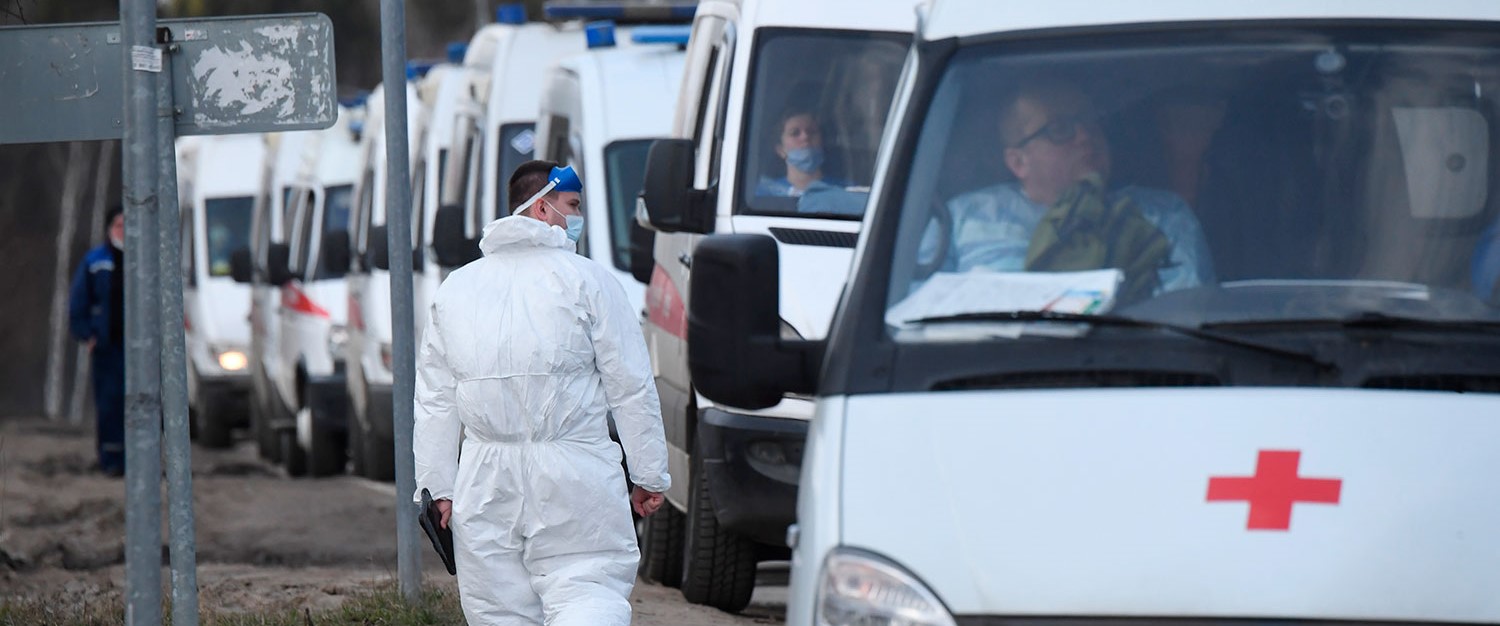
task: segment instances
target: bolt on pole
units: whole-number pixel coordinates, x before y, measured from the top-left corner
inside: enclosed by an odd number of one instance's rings
[[[404,0],[381,0],[380,6],[387,170],[385,212],[388,238],[393,359],[393,417],[398,565],[398,579],[402,593],[410,601],[416,601],[420,588],[420,545],[412,497],[415,491],[413,450],[414,338],[411,201],[405,58],[406,54]]]
[[[158,626],[163,623],[161,605],[161,440],[160,369],[157,247],[158,175],[156,75],[160,70],[160,50],[155,44],[156,8],[153,0],[121,0],[121,31],[125,93],[123,110],[124,130],[123,182],[126,225],[125,268],[126,400],[125,404],[126,470],[126,625],[131,626]]]
[[[175,113],[170,66],[178,45],[166,42],[162,70],[157,81],[158,103],[161,109],[157,135],[160,164],[158,225],[160,274],[161,382],[166,471],[168,484],[168,510],[173,626],[197,626],[199,605],[196,575],[196,555],[191,464],[191,448],[187,394],[182,272],[175,142]]]

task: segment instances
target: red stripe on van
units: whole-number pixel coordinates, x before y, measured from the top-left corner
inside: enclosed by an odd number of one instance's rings
[[[686,339],[687,325],[684,302],[678,288],[664,269],[658,264],[653,270],[646,297],[646,301],[649,321],[674,336],[682,339]]]
[[[283,307],[298,312],[324,318],[331,317],[330,313],[315,303],[298,287],[292,284],[282,286],[281,293],[281,303]]]

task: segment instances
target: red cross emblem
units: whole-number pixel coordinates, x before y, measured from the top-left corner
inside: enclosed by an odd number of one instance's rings
[[[1210,477],[1206,501],[1246,501],[1250,504],[1247,530],[1289,530],[1293,505],[1299,502],[1339,504],[1342,480],[1323,478],[1303,478],[1298,476],[1300,451],[1260,450],[1255,475],[1248,477]]]

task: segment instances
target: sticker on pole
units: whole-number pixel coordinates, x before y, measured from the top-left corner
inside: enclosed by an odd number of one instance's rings
[[[132,70],[156,73],[160,73],[162,69],[162,49],[151,46],[133,45],[131,49]]]

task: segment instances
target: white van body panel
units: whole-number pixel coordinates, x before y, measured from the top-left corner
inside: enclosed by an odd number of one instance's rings
[[[382,356],[382,349],[390,345],[392,333],[389,271],[365,267],[364,272],[352,272],[347,279],[348,298],[349,342],[345,358],[351,401],[359,413],[363,413],[367,386],[390,387],[393,377]],[[377,86],[368,99],[366,118],[360,146],[360,183],[355,194],[356,205],[351,214],[352,256],[362,256],[368,242],[360,202],[365,195],[369,196],[370,224],[385,224],[387,172],[383,86]],[[414,84],[403,83],[407,96],[408,136],[420,135],[423,108]],[[410,158],[414,162],[419,142],[409,140]]]
[[[1112,25],[1165,23],[1193,21],[1333,19],[1358,19],[1500,21],[1500,4],[1473,0],[1440,0],[1428,2],[1412,2],[1405,0],[1347,0],[1339,2],[1309,2],[1294,0],[1269,0],[1254,2],[1203,2],[1192,0],[1163,0],[1147,3],[1101,3],[1088,0],[1058,0],[1040,4],[997,2],[990,0],[943,0],[934,3],[923,38],[933,40],[1008,31]]]
[[[265,149],[262,137],[255,135],[225,135],[193,138],[179,143],[179,190],[183,195],[180,210],[192,212],[191,244],[183,250],[193,255],[191,261],[193,275],[184,288],[184,309],[187,317],[186,348],[195,373],[199,377],[244,377],[247,371],[226,372],[219,367],[215,350],[247,350],[250,339],[248,315],[251,294],[247,285],[235,283],[229,275],[227,267],[211,268],[207,242],[209,233],[205,220],[205,203],[211,199],[244,197],[253,200],[258,194]]]
[[[897,562],[929,585],[954,614],[1264,617],[1490,622],[1499,619],[1500,545],[1490,538],[1500,521],[1500,486],[1485,478],[1500,471],[1500,459],[1475,442],[1500,438],[1500,401],[1490,395],[1348,389],[1236,388],[961,392],[851,396],[842,442],[821,439],[809,448],[842,447],[842,545],[873,551]],[[1248,529],[1246,501],[1207,501],[1211,478],[1244,478],[1267,472],[1261,451],[1298,451],[1301,459],[1292,466],[1298,478],[1340,480],[1336,504],[1295,503],[1286,529]]]
[[[537,124],[537,137],[551,136],[550,115],[568,119],[570,135],[581,138],[581,153],[572,159],[583,178],[587,236],[586,254],[607,268],[620,281],[635,312],[644,310],[645,286],[613,262],[614,249],[605,148],[618,141],[646,140],[670,133],[672,104],[681,82],[685,53],[671,45],[649,44],[591,51],[560,60],[541,100],[542,115]],[[538,158],[556,160],[545,140],[538,143]],[[617,41],[629,41],[630,28],[619,28],[616,34]]]

